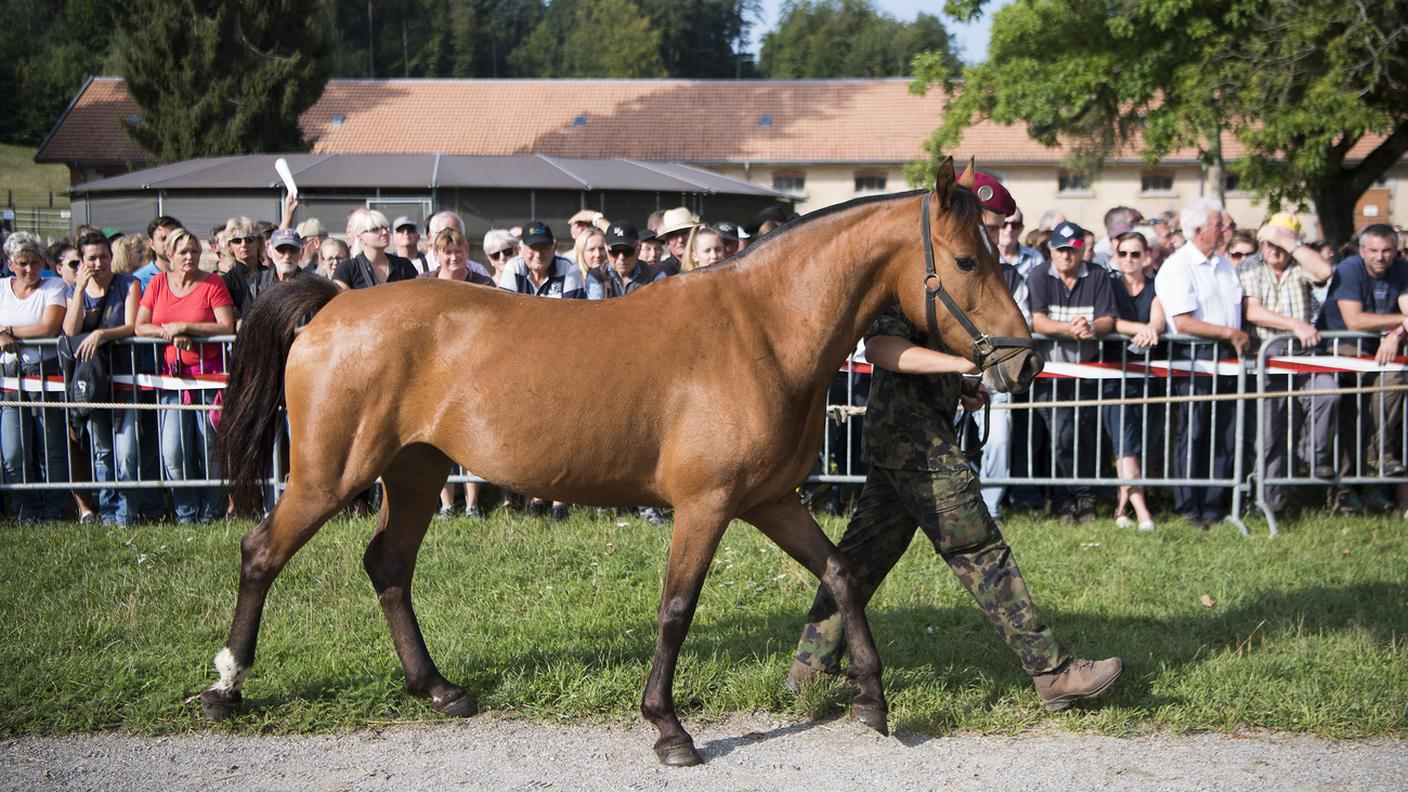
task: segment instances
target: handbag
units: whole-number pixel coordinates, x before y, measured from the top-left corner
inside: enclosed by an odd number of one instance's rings
[[[113,392],[109,358],[106,350],[100,350],[89,359],[83,360],[77,357],[76,350],[90,334],[84,333],[77,336],[61,336],[58,341],[58,356],[64,378],[66,400],[70,402],[69,413],[71,422],[80,423],[86,420],[95,409],[90,404],[111,401]]]
[[[106,350],[100,350],[88,360],[79,359],[75,351],[97,327],[101,322],[113,289],[109,288],[90,315],[96,320],[90,322],[86,315],[84,325],[89,330],[74,336],[62,336],[58,339],[57,350],[58,361],[64,378],[66,401],[70,402],[69,415],[70,422],[76,426],[81,425],[91,414],[94,408],[88,405],[112,400],[112,382],[109,356]]]

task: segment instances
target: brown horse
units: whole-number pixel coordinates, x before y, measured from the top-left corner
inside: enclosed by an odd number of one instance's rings
[[[673,505],[675,521],[658,617],[658,641],[640,709],[660,733],[654,749],[665,764],[684,765],[702,761],[676,715],[672,693],[677,658],[717,545],[733,517],[749,521],[821,580],[841,607],[856,683],[853,716],[884,734],[888,729],[880,661],[848,566],[796,495],[821,448],[827,387],[856,341],[881,311],[897,302],[915,323],[924,323],[941,280],[944,303],[960,309],[937,311],[938,342],[956,350],[979,349],[990,387],[1023,390],[1042,367],[982,230],[976,198],[956,180],[950,159],[941,167],[934,191],[859,199],[782,227],[726,265],[669,279],[605,303],[551,300],[439,281],[415,281],[341,294],[318,279],[296,280],[260,298],[247,317],[234,358],[221,428],[226,474],[242,496],[267,475],[280,398],[287,404],[291,459],[286,491],[272,513],[245,536],[238,598],[229,640],[214,661],[221,680],[200,696],[206,714],[224,718],[241,702],[240,685],[253,662],[259,623],[268,588],[289,559],[331,517],[380,476],[385,491],[377,528],[364,557],[406,676],[405,688],[445,715],[472,714],[473,698],[438,673],[412,610],[411,586],[417,554],[453,460],[489,480],[540,497],[588,505]],[[997,352],[974,342],[967,324],[1010,337]],[[311,311],[316,315],[295,338],[295,328]],[[937,269],[925,278],[926,252]]]

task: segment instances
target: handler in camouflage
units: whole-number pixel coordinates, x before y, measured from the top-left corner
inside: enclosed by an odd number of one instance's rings
[[[861,449],[870,469],[855,513],[838,546],[849,559],[866,603],[909,545],[918,526],[987,615],[1029,674],[1049,711],[1060,711],[1078,699],[1099,696],[1115,682],[1123,668],[1119,657],[1098,661],[1073,659],[1038,614],[1010,550],[980,497],[979,483],[961,451],[954,429],[956,406],[962,398],[966,409],[979,409],[987,396],[976,383],[966,387],[959,374],[977,372],[968,359],[925,348],[921,333],[895,308],[890,308],[866,334],[866,353],[874,368]],[[833,598],[821,587],[809,613],[787,682],[793,691],[820,674],[837,674],[845,643],[841,618]],[[999,219],[1016,211],[1005,189],[983,173],[974,185],[987,213],[996,212]]]

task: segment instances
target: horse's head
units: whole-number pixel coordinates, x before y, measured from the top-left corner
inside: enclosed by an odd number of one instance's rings
[[[973,360],[978,365],[989,388],[1001,392],[1024,392],[1044,366],[1023,316],[1011,296],[1000,269],[997,247],[982,225],[983,211],[972,191],[974,164],[956,178],[952,158],[948,156],[939,167],[933,192],[923,195],[919,220],[924,251],[918,259],[923,269],[906,268],[913,280],[899,285],[900,305],[909,318],[953,352]]]

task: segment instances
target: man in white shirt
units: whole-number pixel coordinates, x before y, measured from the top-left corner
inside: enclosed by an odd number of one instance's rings
[[[1217,251],[1224,233],[1223,208],[1216,200],[1198,197],[1185,206],[1179,215],[1183,233],[1188,241],[1167,259],[1155,278],[1156,294],[1162,303],[1174,333],[1196,337],[1208,342],[1174,342],[1175,355],[1189,359],[1218,360],[1219,341],[1230,345],[1240,359],[1250,350],[1250,337],[1242,330],[1245,302],[1242,286],[1231,262]],[[1178,424],[1175,436],[1173,475],[1178,478],[1228,478],[1233,471],[1235,403],[1228,401],[1178,404]],[[1174,509],[1192,524],[1205,528],[1222,517],[1225,488],[1174,486]],[[1235,381],[1230,377],[1196,375],[1171,378],[1174,395],[1202,394],[1235,391]]]

